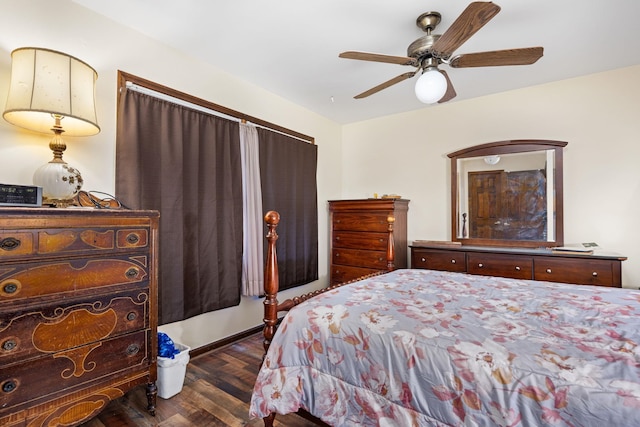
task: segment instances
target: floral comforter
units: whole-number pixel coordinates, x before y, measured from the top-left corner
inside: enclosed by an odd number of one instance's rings
[[[570,285],[498,278],[425,270],[399,270],[363,280],[315,297],[297,306],[287,314],[275,336],[257,379],[251,402],[251,417],[264,417],[270,412],[285,414],[303,408],[334,426],[594,426],[602,427],[640,426],[640,292],[626,289]]]

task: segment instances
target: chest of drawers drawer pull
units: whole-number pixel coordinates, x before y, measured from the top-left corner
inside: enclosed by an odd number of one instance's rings
[[[137,354],[140,350],[140,349],[139,345],[135,344],[130,344],[127,348],[126,352],[127,356],[132,356]]]
[[[597,277],[598,275],[598,273],[594,271],[592,274],[593,277]]]
[[[127,278],[132,279],[136,278],[139,275],[140,271],[136,268],[134,267],[127,269],[126,274]]]
[[[16,340],[12,338],[8,339],[6,339],[2,344],[2,350],[8,352],[12,351],[17,348],[17,344],[18,345]]]
[[[14,380],[8,380],[2,383],[2,391],[5,393],[10,393],[16,390],[17,386],[18,386],[16,381]]]
[[[484,267],[483,263],[479,263],[478,266],[479,268],[483,268]]]
[[[547,268],[546,271],[546,273],[551,274],[552,272],[553,271],[549,268]]]
[[[421,257],[421,262],[424,262],[422,263],[426,262],[426,258],[425,257]]]
[[[515,269],[517,271],[521,271],[521,270],[520,266],[516,266]]]
[[[136,320],[137,316],[138,315],[134,312],[129,312],[126,317],[128,321],[131,321]]]
[[[0,241],[0,249],[7,251],[11,251],[16,249],[21,246],[21,241],[15,238],[12,237],[8,237],[3,239]]]
[[[452,264],[456,264],[456,260],[454,259],[452,259],[451,262]]]
[[[19,282],[13,281],[6,281],[2,286],[2,291],[7,295],[11,296],[17,293],[21,287]]]
[[[133,233],[131,233],[126,237],[126,241],[131,244],[135,244],[140,240],[139,236]]]

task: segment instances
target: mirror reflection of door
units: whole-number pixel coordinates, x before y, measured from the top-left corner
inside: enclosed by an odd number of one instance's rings
[[[468,176],[469,190],[469,238],[532,240],[546,240],[547,236],[546,183],[546,177],[543,170],[535,170],[508,172],[501,170],[469,172]]]

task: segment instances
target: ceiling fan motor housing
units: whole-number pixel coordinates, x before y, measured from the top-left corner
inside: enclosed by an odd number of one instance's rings
[[[407,49],[407,56],[414,58],[419,59],[423,57],[430,57],[431,55],[430,49],[440,36],[441,35],[436,35],[428,34],[418,39],[411,43]]]

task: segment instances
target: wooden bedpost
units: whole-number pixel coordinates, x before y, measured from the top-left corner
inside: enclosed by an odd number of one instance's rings
[[[263,338],[264,336],[263,346],[265,350],[265,356],[275,332],[277,320],[278,306],[277,294],[279,290],[279,276],[277,263],[276,244],[278,237],[276,229],[280,219],[279,213],[275,211],[269,211],[265,216],[265,222],[267,223],[268,231],[266,237],[268,244],[267,253],[267,257],[264,274],[264,290],[265,294],[264,307],[264,317],[263,321],[265,325],[263,331]]]
[[[395,258],[395,254],[394,241],[393,230],[395,221],[395,217],[392,215],[387,216],[388,230],[388,240],[387,255],[387,270],[392,272],[395,268],[394,260]]]

